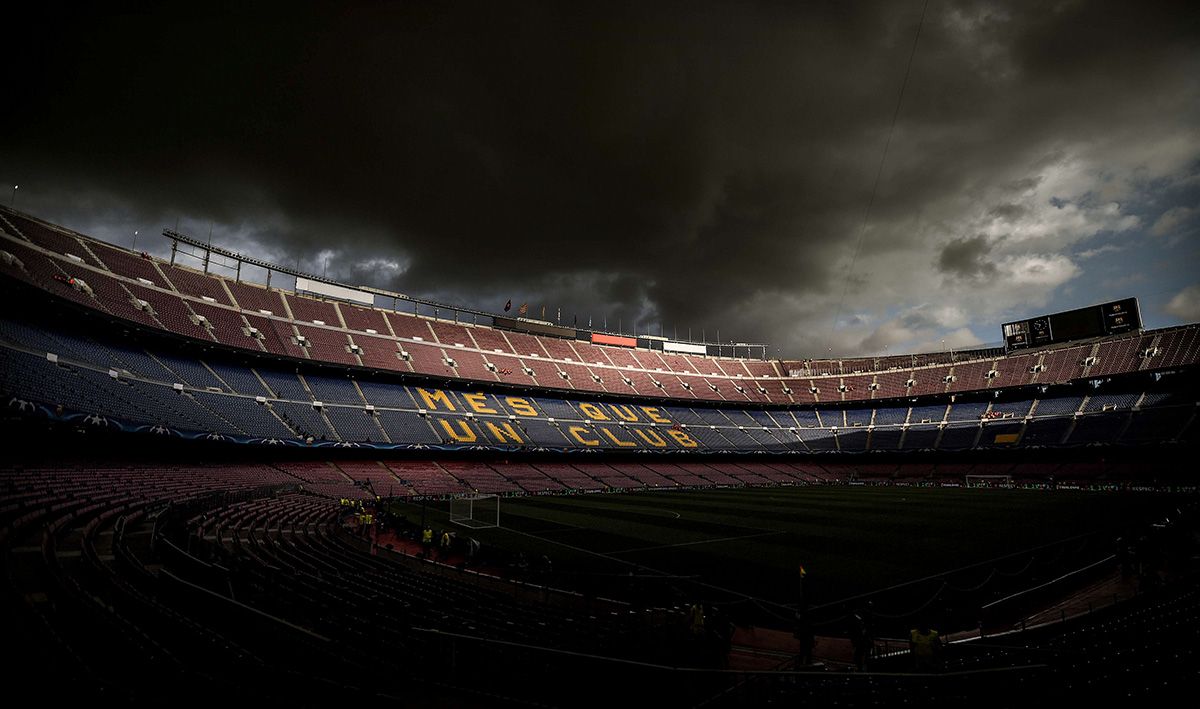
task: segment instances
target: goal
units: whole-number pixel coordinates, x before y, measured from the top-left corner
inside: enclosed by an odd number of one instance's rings
[[[1008,488],[1012,487],[1012,475],[965,475],[965,487],[991,487]]]
[[[493,528],[500,526],[500,498],[494,494],[472,494],[453,498],[450,502],[450,522],[457,525],[474,529]]]

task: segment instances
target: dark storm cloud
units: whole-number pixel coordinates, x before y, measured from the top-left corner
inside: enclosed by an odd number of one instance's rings
[[[997,273],[997,266],[987,261],[987,256],[992,249],[985,236],[978,235],[974,237],[957,239],[947,244],[940,253],[937,265],[939,270],[945,274],[956,277],[965,278],[991,277]]]
[[[1186,68],[1195,64],[1196,23],[1170,4],[1035,3],[1011,5],[931,0],[874,207],[865,213],[923,5],[904,3],[621,4],[370,3],[171,7],[150,3],[28,7],[1,49],[10,108],[0,114],[0,172],[22,185],[21,206],[81,229],[124,230],[131,224],[213,226],[216,242],[316,268],[325,253],[333,276],[495,310],[508,298],[646,331],[663,324],[800,348],[823,342],[846,282],[871,283],[873,254],[922,252],[910,261],[964,276],[988,272],[985,242],[953,238],[953,227],[930,244],[923,233],[949,220],[936,206],[949,195],[982,193],[992,170],[1048,160],[1063,143],[1136,123],[1154,96],[1190,91]],[[997,218],[1020,218],[1022,204],[994,204]],[[1037,178],[1016,176],[1012,192],[1028,189]],[[863,258],[846,273],[860,236]],[[854,286],[847,307],[867,290]]]
[[[1014,221],[1028,214],[1030,210],[1025,206],[1011,203],[997,205],[990,210],[989,214],[1000,219],[1007,221]],[[1021,187],[1028,189],[1035,186],[1026,182]]]

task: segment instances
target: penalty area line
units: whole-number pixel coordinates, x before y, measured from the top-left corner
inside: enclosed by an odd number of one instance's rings
[[[707,539],[694,541],[626,549],[610,552],[610,554],[623,554],[644,551],[673,548],[688,546],[731,541],[753,538],[784,534],[784,531],[768,531],[766,532],[713,539]]]
[[[605,559],[617,563],[651,572],[665,578],[676,576],[640,563],[622,559],[609,555],[533,534],[510,528],[504,528],[505,531],[528,537]],[[748,600],[788,608],[787,606],[771,601],[767,601],[746,593],[701,581],[693,581],[700,586],[736,596],[743,600]],[[751,537],[758,537],[779,534],[786,534],[786,531],[767,531],[762,533],[729,538],[733,539]],[[720,540],[703,540],[694,544]],[[693,543],[684,543],[669,546],[680,546]]]
[[[580,547],[560,541],[535,534],[505,527],[505,531],[517,534],[560,546],[582,553],[591,555],[622,564],[651,571],[660,574],[666,575],[665,572],[660,571],[644,565],[616,558],[604,553],[598,552]]]

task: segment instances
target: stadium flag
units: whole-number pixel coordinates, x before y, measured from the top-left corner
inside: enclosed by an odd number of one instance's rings
[[[518,310],[518,313],[523,316],[527,314],[528,308],[528,303],[522,303]]]
[[[512,306],[512,302],[510,298],[506,303],[504,307],[504,312],[506,312],[510,311]]]

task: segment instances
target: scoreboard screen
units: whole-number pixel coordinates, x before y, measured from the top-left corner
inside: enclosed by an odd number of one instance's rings
[[[1122,300],[1004,324],[1002,328],[1004,341],[1008,350],[1042,346],[1056,343],[1135,331],[1142,327],[1137,298],[1127,298]]]

